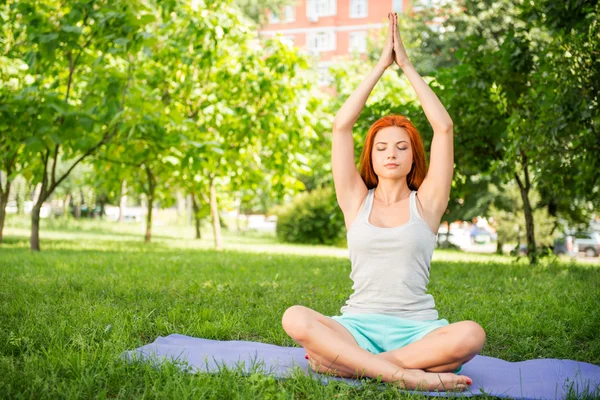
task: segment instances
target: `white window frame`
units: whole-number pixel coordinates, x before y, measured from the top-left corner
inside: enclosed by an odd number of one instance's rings
[[[318,17],[335,16],[337,12],[337,0],[307,0],[306,5],[306,14],[309,20],[313,17],[320,18]]]
[[[350,31],[349,34],[348,45],[349,43],[348,52],[351,53],[356,52],[360,54],[363,54],[367,52],[367,31]],[[361,40],[361,44],[357,45],[357,40]]]
[[[350,12],[349,17],[355,19],[362,18],[366,18],[368,15],[368,0],[350,0],[350,7],[349,5]],[[359,8],[362,4],[362,10]]]
[[[284,7],[283,12],[283,22],[287,23],[294,22],[295,22],[295,6],[293,5],[289,5]]]
[[[310,32],[306,34],[306,38],[307,48],[310,51],[318,52],[335,51],[336,47],[336,32],[333,30],[324,30],[322,31]]]

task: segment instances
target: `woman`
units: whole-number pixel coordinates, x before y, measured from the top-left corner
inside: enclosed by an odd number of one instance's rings
[[[485,331],[476,322],[464,321],[450,324],[444,319],[439,319],[432,296],[426,293],[431,258],[441,218],[447,207],[453,172],[453,122],[440,101],[410,63],[397,28],[397,14],[389,14],[389,28],[381,58],[373,70],[348,99],[335,117],[333,130],[332,167],[337,199],[345,218],[352,269],[353,293],[341,310],[342,316],[328,317],[303,306],[291,306],[283,315],[282,324],[285,331],[306,350],[311,368],[316,371],[346,377],[381,377],[382,381],[398,383],[402,388],[428,390],[465,390],[473,382],[468,376],[457,375],[462,365],[481,351],[485,340]],[[355,166],[352,129],[371,91],[384,72],[395,61],[404,72],[415,91],[434,132],[431,148],[430,167],[428,173],[422,142],[417,131],[410,121],[400,116],[387,116],[374,123],[368,132],[361,160],[360,175]]]

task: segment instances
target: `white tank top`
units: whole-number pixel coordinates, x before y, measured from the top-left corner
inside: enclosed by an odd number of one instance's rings
[[[436,320],[438,317],[433,296],[426,293],[431,262],[436,236],[418,213],[416,205],[416,190],[410,193],[410,220],[402,226],[388,228],[376,227],[368,222],[374,198],[374,189],[369,189],[358,216],[349,228],[347,234],[349,253],[352,266],[350,277],[353,282],[353,292],[341,310],[341,314],[350,313],[373,313],[391,315],[414,320]]]

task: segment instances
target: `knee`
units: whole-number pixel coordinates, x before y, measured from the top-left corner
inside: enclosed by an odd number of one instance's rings
[[[285,311],[282,317],[282,326],[286,333],[294,339],[301,340],[305,339],[313,321],[310,316],[309,309],[303,306],[295,305]]]
[[[478,324],[472,321],[463,321],[462,324],[460,334],[456,336],[455,349],[456,354],[462,357],[468,356],[472,358],[482,350],[486,337],[484,329]]]

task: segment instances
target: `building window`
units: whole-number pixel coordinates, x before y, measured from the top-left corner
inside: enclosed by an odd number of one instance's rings
[[[307,33],[306,41],[308,50],[321,52],[326,51],[332,51],[336,49],[335,32],[333,31],[324,31],[322,32],[313,32]]]
[[[336,15],[336,10],[337,6],[336,4],[336,0],[307,0],[306,6],[307,8],[307,16],[309,20],[314,22],[320,17],[328,16],[332,16]]]
[[[351,0],[350,3],[350,18],[363,18],[367,17],[368,4],[367,0]]]
[[[362,53],[366,53],[367,49],[367,31],[356,31],[349,33],[349,52],[351,53],[355,52]]]
[[[397,13],[399,13],[403,12],[403,0],[393,0],[393,11]]]
[[[269,21],[271,24],[280,23],[281,21],[278,13],[272,10],[271,9],[269,17]]]
[[[295,6],[291,5],[284,7],[284,22],[288,23],[290,22],[294,22],[295,20]]]

